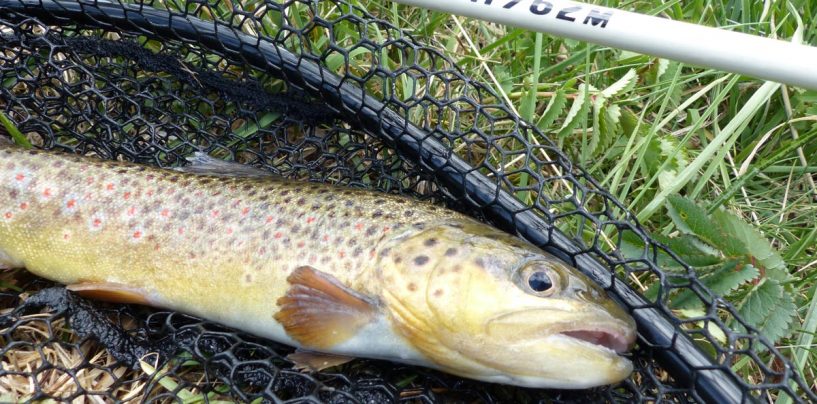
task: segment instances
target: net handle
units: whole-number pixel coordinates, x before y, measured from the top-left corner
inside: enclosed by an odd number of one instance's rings
[[[810,46],[678,21],[611,8],[562,0],[393,0],[394,2],[478,19],[627,50],[763,79],[817,90],[817,74],[813,71],[817,64],[817,48]]]

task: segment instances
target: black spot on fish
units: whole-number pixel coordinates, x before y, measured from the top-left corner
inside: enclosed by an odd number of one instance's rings
[[[347,244],[351,247],[357,244],[357,239],[353,237],[354,238],[350,238]]]
[[[404,212],[404,216],[407,217],[412,217],[414,215],[414,211],[410,210],[408,210]]]
[[[475,259],[474,262],[477,266],[481,268],[485,268],[485,264],[484,260],[480,257]]]
[[[361,255],[362,253],[362,248],[358,247],[354,249],[352,255],[353,257],[357,257]]]
[[[297,204],[299,206],[304,205],[306,203],[306,199],[303,197],[302,197],[298,199]]]
[[[381,250],[380,255],[384,257],[388,256],[391,251],[391,248],[388,248],[388,247]]]
[[[253,186],[250,184],[246,184],[241,188],[245,191],[249,191],[253,189]]]
[[[344,204],[346,207],[350,207],[354,206],[354,201],[350,200],[346,200]]]
[[[447,249],[444,254],[449,257],[456,255],[457,251],[457,249],[452,247]]]
[[[377,210],[371,214],[372,218],[378,218],[382,216],[383,214],[382,210]]]
[[[366,231],[366,235],[369,236],[373,236],[375,233],[376,235],[377,230],[376,226],[370,226]]]
[[[428,247],[432,247],[437,244],[437,239],[435,238],[429,238],[424,241],[424,245]]]
[[[420,255],[416,257],[415,256],[414,261],[415,265],[421,266],[426,264],[429,260],[429,257],[424,255]]]

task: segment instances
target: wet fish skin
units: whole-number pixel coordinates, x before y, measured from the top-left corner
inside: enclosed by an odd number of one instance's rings
[[[619,355],[635,338],[633,320],[577,271],[527,243],[454,212],[406,198],[363,190],[266,178],[194,174],[0,145],[0,267],[21,267],[97,297],[144,303],[186,312],[299,347],[335,354],[386,359],[427,366],[476,379],[538,387],[580,388],[616,382],[629,374],[632,365]],[[546,272],[556,285],[545,295],[529,290],[527,273]],[[529,358],[539,355],[576,365],[546,366]],[[587,341],[604,340],[605,347]],[[579,332],[583,339],[568,336]]]

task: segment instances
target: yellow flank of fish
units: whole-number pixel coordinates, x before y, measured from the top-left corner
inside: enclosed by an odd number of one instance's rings
[[[449,210],[397,196],[363,190],[283,180],[258,175],[247,168],[197,155],[197,164],[185,172],[18,148],[0,143],[0,267],[24,267],[38,275],[68,285],[71,290],[88,297],[153,305],[189,313],[302,348],[292,358],[303,369],[318,369],[343,363],[342,356],[379,358],[426,366],[474,379],[533,387],[582,388],[618,382],[629,375],[633,365],[622,355],[635,343],[634,321],[582,274],[528,243]]]

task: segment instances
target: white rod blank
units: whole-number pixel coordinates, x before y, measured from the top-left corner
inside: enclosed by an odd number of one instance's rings
[[[817,90],[817,48],[793,43],[682,22],[609,8],[563,0],[394,0],[395,2],[479,19],[599,44],[726,71],[807,88]]]

